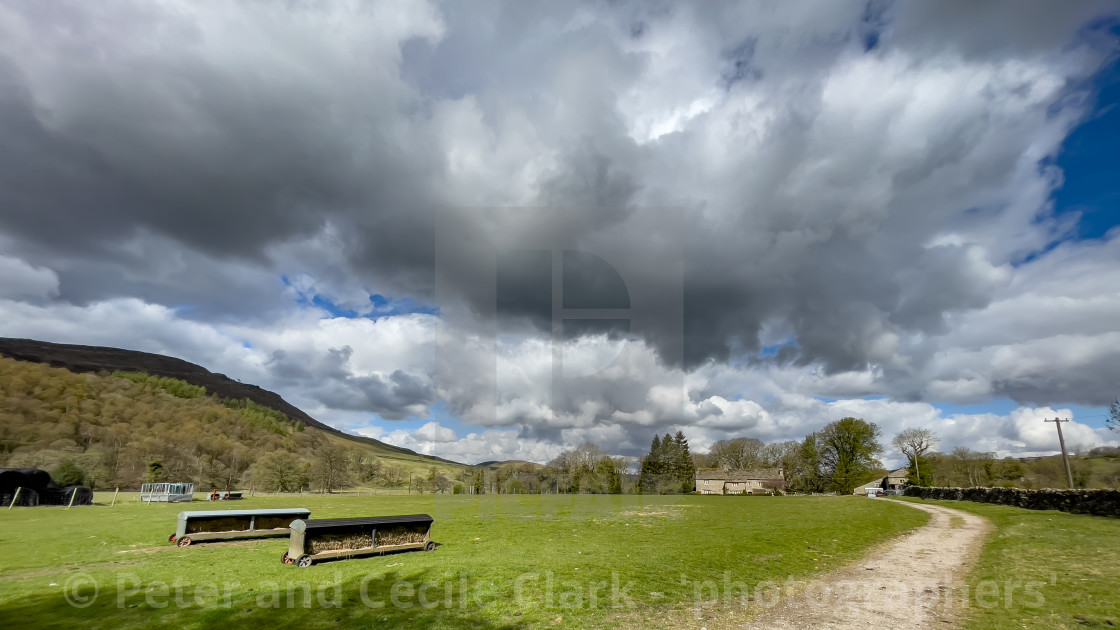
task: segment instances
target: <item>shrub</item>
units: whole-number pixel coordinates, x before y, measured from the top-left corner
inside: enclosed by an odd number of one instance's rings
[[[86,474],[70,459],[64,459],[59,465],[52,475],[53,480],[59,485],[66,486],[82,485]]]

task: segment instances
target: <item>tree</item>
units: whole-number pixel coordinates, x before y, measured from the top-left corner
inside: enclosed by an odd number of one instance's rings
[[[829,424],[816,434],[816,442],[820,455],[821,469],[831,488],[841,494],[850,494],[857,485],[864,482],[872,471],[881,468],[882,464],[876,457],[883,450],[878,441],[881,429],[876,425],[857,418],[847,417]]]
[[[1109,408],[1109,414],[1106,420],[1106,425],[1111,431],[1120,432],[1120,398],[1111,404]]]
[[[892,445],[910,460],[915,470],[914,478],[916,485],[922,485],[919,460],[923,454],[937,445],[938,438],[931,430],[922,428],[912,428],[901,431],[892,441]]]
[[[473,479],[474,493],[477,494],[483,494],[485,490],[485,482],[483,469],[479,468],[476,472]]]
[[[64,459],[52,473],[52,478],[58,485],[67,486],[81,485],[84,481],[85,475],[79,466],[78,467],[72,459]]]
[[[330,493],[336,490],[347,486],[352,483],[349,473],[350,459],[346,451],[340,447],[334,446],[327,446],[318,450],[310,470],[310,481],[319,488],[320,492]]]
[[[961,485],[966,485],[970,487],[981,486],[982,482],[989,478],[993,469],[994,459],[994,453],[972,451],[965,447],[958,447],[950,454],[951,468],[954,474],[954,479]]]
[[[659,436],[655,435],[651,443],[650,451],[642,460],[639,484],[640,491],[646,493],[657,493],[658,483],[659,477],[665,473],[665,465],[662,461],[662,444]]]
[[[148,462],[147,468],[147,472],[145,479],[150,483],[158,482],[162,475],[164,470],[164,465],[162,461],[158,460],[153,460]]]
[[[817,434],[810,434],[798,446],[796,454],[783,470],[790,489],[808,493],[824,492],[825,487],[825,480],[822,474],[820,452],[817,446]]]
[[[377,456],[363,453],[360,451],[352,451],[349,456],[349,467],[352,474],[360,483],[369,483],[375,481],[380,476],[382,465],[382,461]]]
[[[729,440],[721,440],[714,443],[709,453],[708,459],[715,467],[727,470],[750,470],[760,468],[765,462],[764,450],[766,446],[759,439],[742,437]]]
[[[767,444],[762,451],[762,463],[764,467],[779,468],[785,471],[791,468],[795,463],[796,458],[801,445],[798,441],[786,441]]]
[[[613,460],[594,443],[587,442],[576,448],[563,452],[548,464],[559,473],[558,488],[574,493],[612,493],[621,488],[619,473],[615,468]]]
[[[453,486],[453,482],[440,470],[434,466],[430,466],[426,484],[429,490],[433,493],[445,493],[451,490]]]
[[[671,493],[692,491],[695,479],[696,466],[689,449],[688,441],[680,430],[674,435],[666,434],[662,437],[654,436],[649,453],[642,461],[639,484],[640,491],[644,493]]]
[[[392,465],[384,465],[380,471],[379,482],[386,487],[395,487],[401,485],[404,481],[404,473],[400,467]]]
[[[689,450],[688,442],[682,431],[678,430],[674,437],[673,442],[674,473],[679,481],[683,492],[689,492],[694,488],[696,473],[696,467]]]
[[[249,469],[250,476],[256,486],[269,491],[274,489],[278,492],[292,492],[300,489],[304,482],[302,461],[295,455],[284,451],[276,451],[260,457]]]

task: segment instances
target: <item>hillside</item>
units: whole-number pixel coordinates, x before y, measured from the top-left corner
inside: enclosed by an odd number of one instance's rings
[[[457,466],[461,464],[433,456],[422,455],[408,449],[387,444],[372,438],[348,434],[316,420],[275,393],[251,384],[245,384],[187,361],[169,356],[115,348],[51,343],[26,339],[0,338],[0,355],[18,360],[45,364],[78,373],[121,372],[138,372],[180,380],[205,389],[208,394],[224,399],[247,400],[264,407],[278,411],[292,420],[337,436],[345,440],[369,446],[380,454],[400,454]]]
[[[44,468],[70,482],[103,487],[133,488],[148,480],[194,481],[200,489],[232,487],[294,490],[329,485],[331,490],[352,487],[448,487],[448,480],[467,478],[467,466],[326,429],[301,411],[299,419],[250,399],[215,396],[209,389],[184,380],[137,371],[105,371],[114,367],[142,367],[135,362],[107,361],[89,348],[76,347],[79,352],[54,354],[52,359],[86,367],[83,372],[0,356],[0,466]],[[205,378],[220,383],[227,379],[186,362],[158,362],[159,355],[145,355],[146,365],[193,369],[196,382]],[[275,394],[249,385],[243,390],[227,387],[226,392],[257,391],[257,400],[283,400]]]
[[[512,466],[516,466],[526,470],[539,470],[547,468],[547,466],[540,464],[523,460],[490,460],[473,465],[478,468],[484,468],[488,470],[496,470],[503,467]]]

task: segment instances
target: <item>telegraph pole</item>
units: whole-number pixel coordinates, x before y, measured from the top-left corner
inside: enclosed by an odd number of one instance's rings
[[[1067,481],[1069,489],[1073,489],[1074,487],[1069,461],[1065,446],[1064,439],[1061,427],[1061,422],[1067,422],[1069,419],[1054,418],[1056,419],[1046,419],[1045,422],[1053,422],[1056,426],[1067,477]]]

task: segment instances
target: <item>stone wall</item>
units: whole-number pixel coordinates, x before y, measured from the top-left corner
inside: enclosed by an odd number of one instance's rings
[[[1006,505],[1029,509],[1044,510],[1058,510],[1073,513],[1120,517],[1120,490],[1065,490],[1053,489],[1031,490],[1012,488],[988,488],[982,487],[966,488],[910,486],[906,488],[905,495],[927,499],[944,500],[961,500]]]

